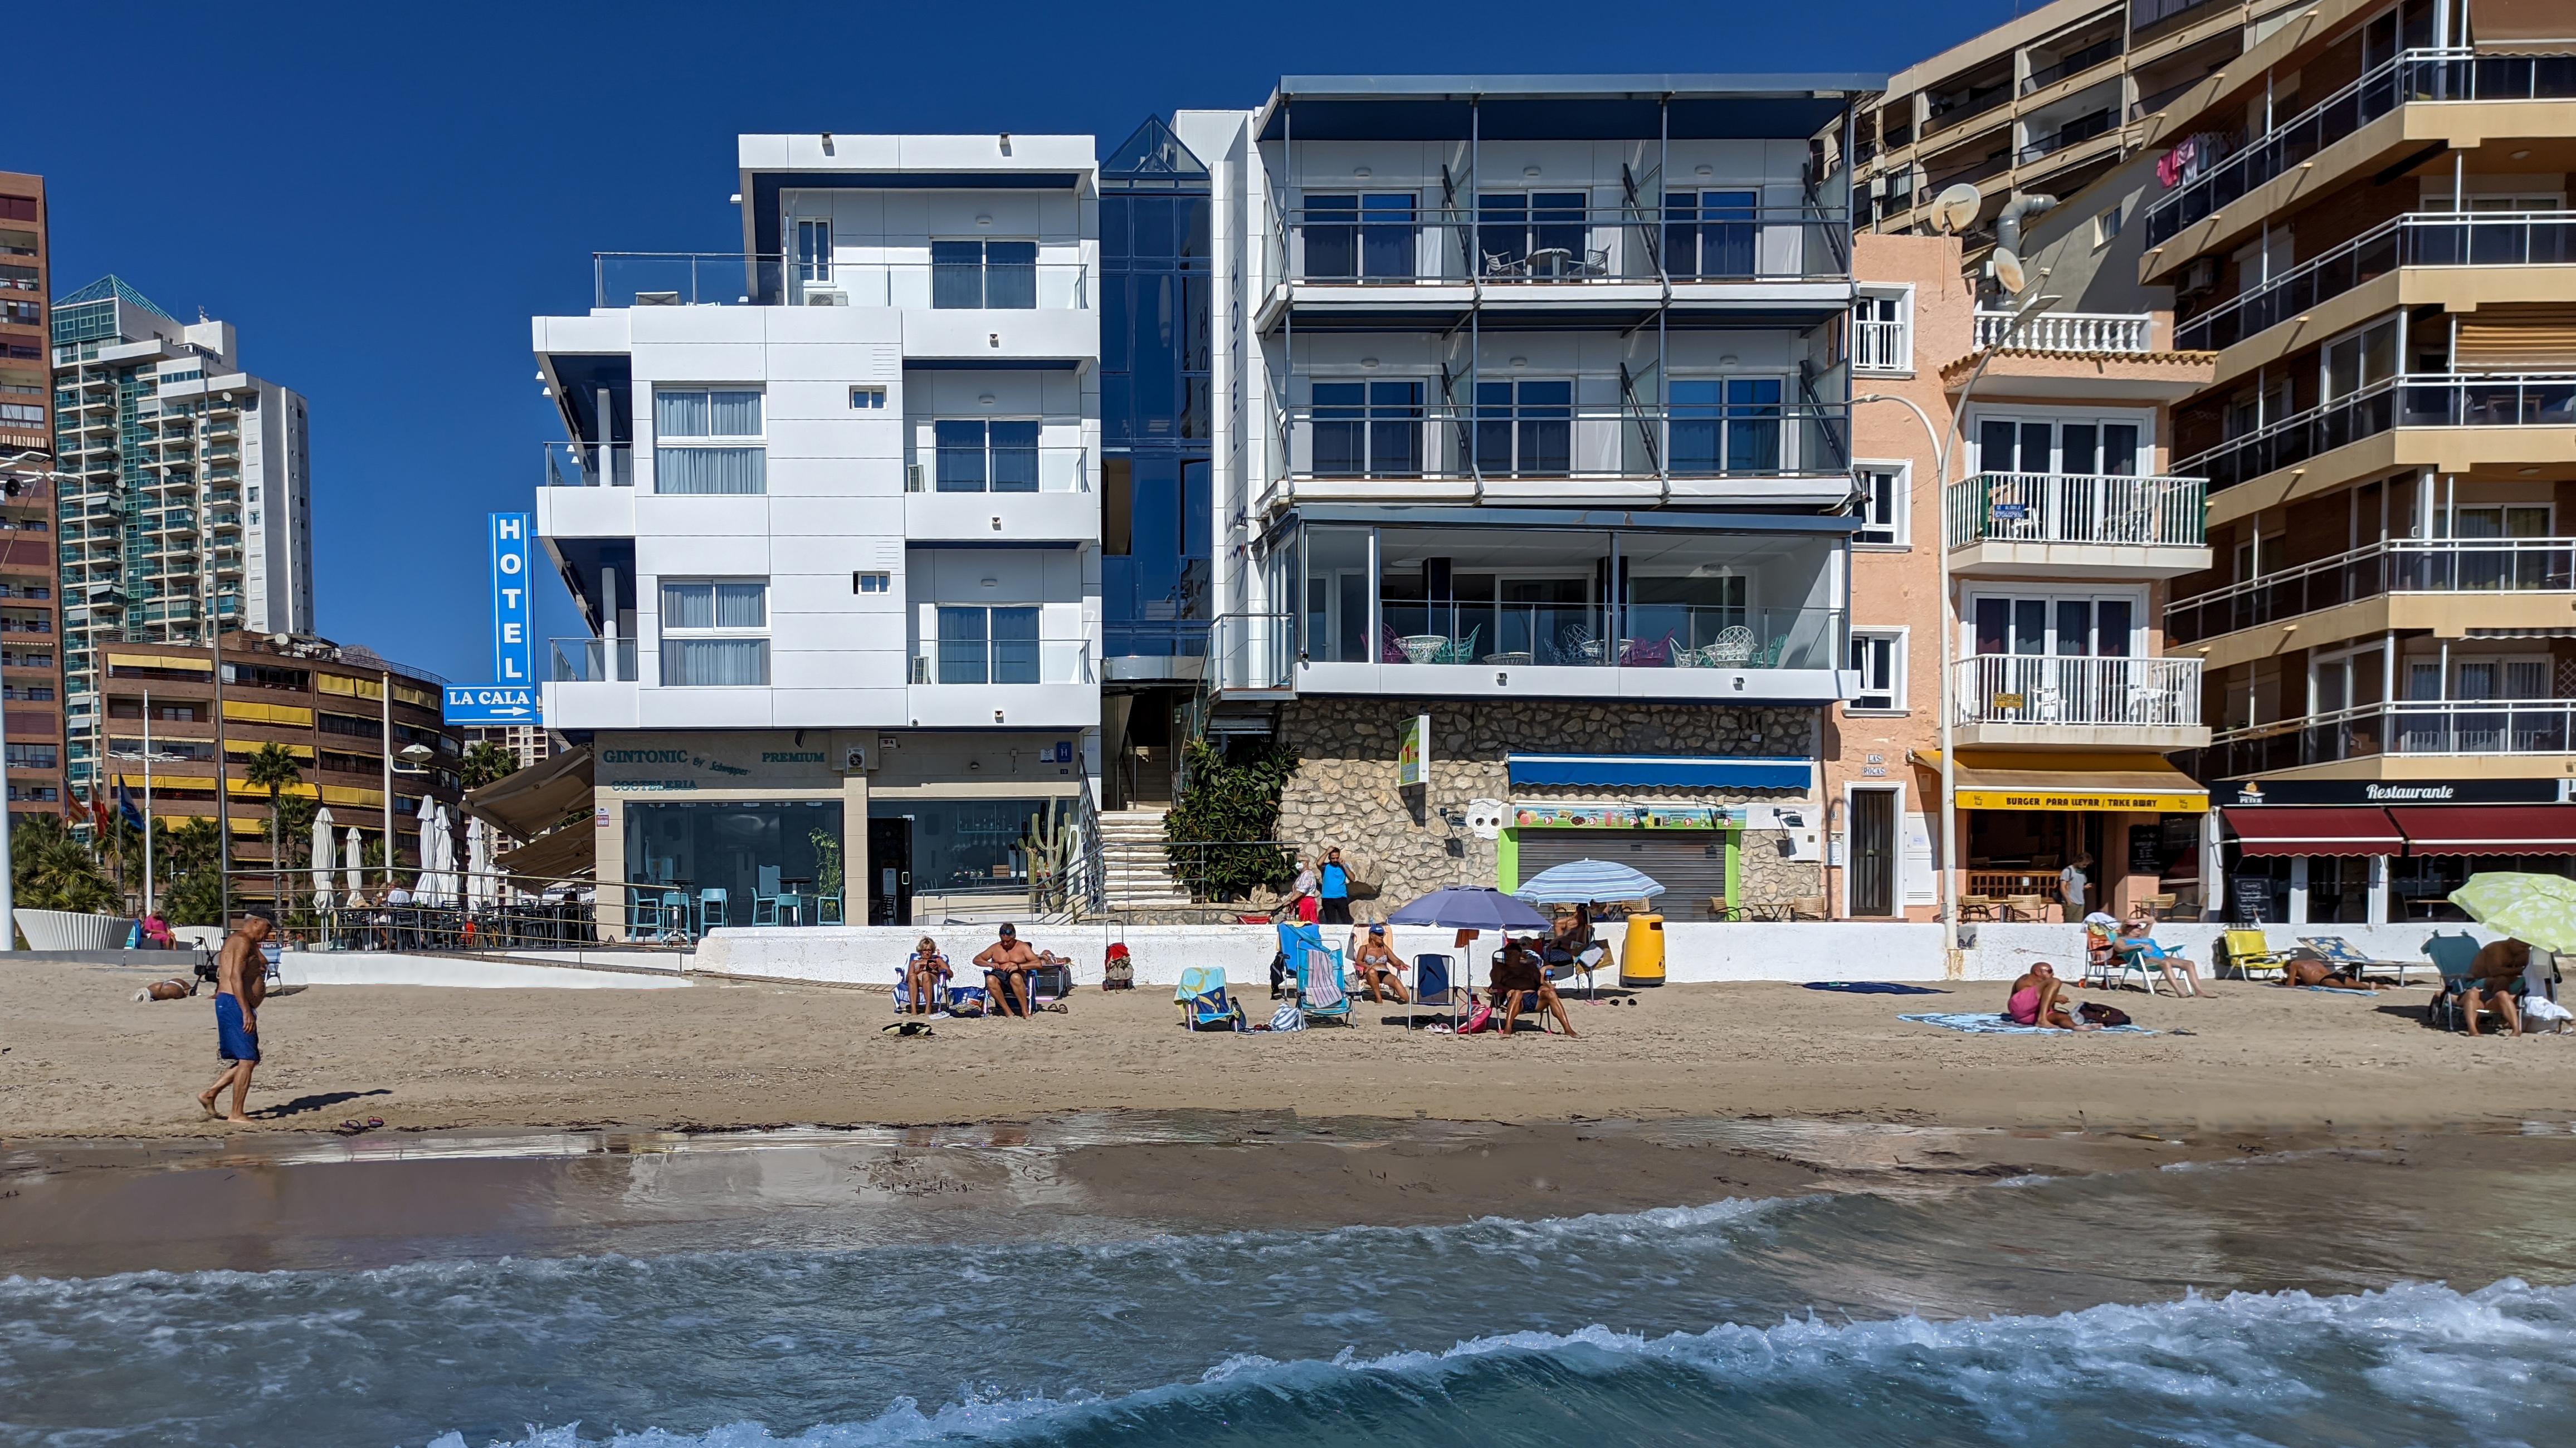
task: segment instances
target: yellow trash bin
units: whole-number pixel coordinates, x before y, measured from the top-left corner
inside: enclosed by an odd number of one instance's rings
[[[1656,914],[1641,914],[1628,917],[1619,970],[1619,982],[1624,987],[1661,986],[1666,980],[1665,944],[1662,915]]]

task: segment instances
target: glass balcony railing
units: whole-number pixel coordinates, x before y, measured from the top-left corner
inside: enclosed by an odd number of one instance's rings
[[[2398,217],[2176,325],[2176,346],[2186,350],[2214,350],[2231,346],[2402,267],[2562,265],[2576,262],[2576,211],[2516,213],[2415,213]]]
[[[2576,54],[2537,55],[2481,54],[2462,49],[2418,49],[2405,51],[2188,180],[2150,205],[2145,220],[2146,245],[2153,247],[2313,157],[2337,141],[2406,103],[2576,97]]]
[[[633,449],[630,444],[547,442],[544,446],[544,466],[541,485],[548,487],[630,487],[634,486]]]
[[[2202,758],[2207,777],[2229,777],[2388,755],[2557,755],[2576,751],[2576,699],[2486,699],[2482,700],[2410,700],[2370,704],[2295,719],[2218,731]]]
[[[1285,613],[1225,614],[1213,620],[1208,635],[1207,649],[1215,684],[1218,689],[1275,690],[1288,688],[1297,648],[1293,616]]]
[[[2391,539],[2175,601],[2167,607],[2167,628],[2171,643],[2190,643],[2382,595],[2402,593],[2576,592],[2576,537]]]
[[[983,638],[933,641],[912,658],[911,682],[916,685],[1011,685],[1086,684],[1096,681],[1089,640],[1081,636],[1044,636],[1027,638]]]
[[[2073,657],[1991,654],[1955,661],[1953,681],[1958,723],[2147,729],[2197,726],[2199,720],[2203,661],[2197,658],[2147,657]]]
[[[2568,426],[2576,423],[2576,373],[2540,374],[2415,374],[2382,380],[2176,463],[2177,471],[2207,477],[2212,493],[2396,427],[2479,426]]]
[[[1088,307],[1088,268],[1081,262],[1051,262],[992,256],[993,243],[980,243],[985,249],[978,261],[892,260],[814,262],[736,253],[594,253],[595,306],[605,308],[714,305],[783,306],[831,305],[939,310],[1078,310]]]
[[[1569,384],[1495,383],[1513,392],[1481,409],[1425,403],[1436,381],[1408,380],[1315,384],[1319,400],[1329,388],[1347,389],[1349,398],[1288,409],[1278,420],[1289,480],[1385,482],[1706,480],[1836,473],[1850,466],[1850,405],[1786,401],[1781,379],[1750,379],[1710,384],[1709,401],[1649,409],[1572,401]]]
[[[1820,279],[1849,275],[1849,218],[1815,207],[1763,207],[1754,189],[1675,192],[1631,208],[1597,208],[1586,205],[1586,191],[1533,191],[1505,196],[1489,194],[1446,207],[1423,207],[1414,195],[1353,194],[1345,206],[1328,206],[1310,189],[1303,207],[1288,211],[1270,241],[1272,261],[1282,276],[1310,285],[1388,287],[1477,284],[1495,288],[1565,284],[1721,282]]]
[[[1086,448],[1078,445],[1015,446],[988,443],[979,447],[939,447],[906,464],[905,475],[907,493],[1090,493]]]
[[[1953,549],[1986,542],[2192,548],[2206,546],[2204,484],[2198,478],[2009,473],[1986,473],[1952,484],[1948,491],[1947,538]]]
[[[1614,611],[1592,604],[1430,603],[1420,599],[1385,598],[1378,601],[1378,640],[1374,652],[1363,650],[1354,639],[1317,630],[1306,640],[1306,661],[1313,663],[1369,663],[1431,667],[1443,665],[1735,669],[1830,669],[1840,667],[1845,614],[1831,608],[1754,608],[1715,604],[1630,604]]]
[[[609,640],[594,638],[560,638],[551,640],[552,668],[551,679],[556,682],[636,682],[638,678],[636,639],[628,638]]]

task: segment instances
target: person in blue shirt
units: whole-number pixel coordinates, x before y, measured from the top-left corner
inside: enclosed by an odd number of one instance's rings
[[[1319,906],[1319,923],[1346,926],[1352,923],[1350,907],[1350,876],[1337,847],[1327,847],[1318,875],[1317,894]]]

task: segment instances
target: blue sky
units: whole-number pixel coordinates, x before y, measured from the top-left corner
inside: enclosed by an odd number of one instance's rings
[[[48,177],[58,290],[113,270],[181,318],[201,308],[238,326],[249,370],[306,393],[313,409],[318,624],[324,633],[469,682],[489,672],[484,515],[529,506],[542,442],[562,435],[534,379],[528,317],[587,309],[591,251],[736,248],[734,136],[758,131],[1092,132],[1112,146],[1149,112],[1258,104],[1281,73],[1893,71],[2007,19],[2031,0],[1852,0],[1415,5],[1310,0],[1302,5],[1017,5],[520,4],[505,6],[28,5],[10,27],[22,96],[0,138],[0,167]],[[581,631],[558,586],[541,602],[540,635]]]

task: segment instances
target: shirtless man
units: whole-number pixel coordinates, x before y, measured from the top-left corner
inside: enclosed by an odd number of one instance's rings
[[[218,1117],[217,1098],[228,1084],[232,1093],[230,1113],[222,1119],[239,1124],[250,1124],[244,1108],[254,1069],[261,1059],[255,1012],[266,996],[266,958],[261,948],[273,928],[273,917],[264,909],[253,909],[225,942],[219,958],[214,1002],[219,1042],[219,1058],[226,1068],[197,1099],[207,1118]]]
[[[2079,1031],[2093,1031],[2101,1028],[2071,1013],[2063,1006],[2065,985],[2055,974],[2052,964],[2041,962],[2013,982],[2008,995],[2007,1018],[2020,1025]]]
[[[2372,990],[2365,980],[2321,959],[2298,957],[2283,962],[2282,986],[2320,987],[2349,990]]]
[[[1030,1017],[1032,1000],[1029,973],[1037,964],[1036,954],[1017,938],[1015,925],[1005,923],[999,927],[997,943],[987,947],[974,958],[973,965],[983,972],[990,994],[1005,1014],[1015,1014],[1025,1019]]]
[[[1563,1034],[1571,1040],[1577,1035],[1559,998],[1548,981],[1537,949],[1527,942],[1510,939],[1494,963],[1489,978],[1490,1000],[1495,1011],[1502,1016],[1501,1035],[1508,1037],[1521,1004],[1518,997],[1529,997],[1533,1009],[1554,1015]]]
[[[2478,1036],[2480,1012],[2490,1009],[2504,1018],[2510,1034],[2517,1037],[2524,1033],[2513,989],[2530,965],[2530,945],[2518,940],[2501,939],[2484,944],[2473,959],[2469,975],[2461,991],[2461,1005],[2468,1035]]]

